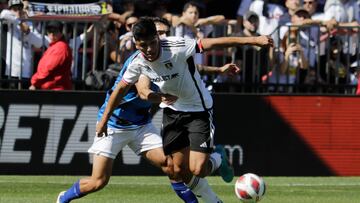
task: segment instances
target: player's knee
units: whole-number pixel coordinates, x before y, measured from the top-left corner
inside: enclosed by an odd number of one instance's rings
[[[164,173],[168,175],[169,177],[173,177],[174,175],[174,166],[171,158],[170,157],[165,157],[163,162],[162,160],[162,162],[161,167]]]
[[[205,177],[206,173],[206,164],[204,163],[200,164],[196,164],[195,166],[190,166],[190,169],[191,173],[195,176],[201,177]]]
[[[174,176],[177,177],[183,177],[187,172],[188,174],[189,168],[187,166],[183,165],[178,165],[174,164]]]

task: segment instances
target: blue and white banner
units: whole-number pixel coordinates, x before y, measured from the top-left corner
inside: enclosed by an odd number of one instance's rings
[[[28,6],[29,15],[32,16],[41,14],[44,15],[97,15],[106,14],[107,12],[107,7],[106,2],[93,3],[83,4],[65,4],[45,3],[41,3],[29,2],[29,8]]]

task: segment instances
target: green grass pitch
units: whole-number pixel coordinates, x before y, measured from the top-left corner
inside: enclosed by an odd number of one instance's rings
[[[261,203],[360,203],[360,177],[264,177],[267,187],[266,193]],[[87,203],[180,203],[181,202],[169,186],[168,181],[166,177],[134,176],[115,176],[111,178],[109,185],[99,192],[91,194],[79,200],[72,202]],[[57,195],[60,191],[67,189],[70,185],[80,177],[75,176],[0,176],[0,203],[55,203]],[[236,197],[234,193],[234,183],[224,183],[219,176],[208,177],[209,182],[212,186],[214,191],[218,194],[225,203],[236,203],[240,202]]]

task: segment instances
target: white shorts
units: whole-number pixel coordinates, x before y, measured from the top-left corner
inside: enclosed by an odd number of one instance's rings
[[[87,152],[115,159],[118,153],[127,145],[138,155],[139,155],[143,152],[153,149],[157,148],[162,147],[162,139],[159,132],[152,123],[150,123],[136,129],[125,130],[121,129],[116,129],[108,128],[107,133],[108,131],[108,136],[100,137],[95,136],[94,141],[92,145]]]

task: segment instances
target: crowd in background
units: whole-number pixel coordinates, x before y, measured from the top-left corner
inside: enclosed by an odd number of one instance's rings
[[[197,39],[209,37],[238,36],[247,37],[263,35],[269,35],[275,40],[275,46],[270,48],[266,47],[246,46],[209,52],[210,54],[199,54],[194,59],[196,64],[219,66],[229,62],[236,63],[242,71],[236,76],[203,76],[209,90],[218,91],[253,92],[298,92],[302,93],[313,92],[338,93],[355,94],[360,71],[360,36],[359,32],[360,14],[360,0],[243,0],[222,2],[215,0],[181,1],[163,0],[156,1],[147,0],[122,0],[106,1],[106,17],[93,22],[87,21],[77,23],[69,22],[54,24],[49,21],[32,21],[28,9],[30,1],[12,0],[1,2],[1,49],[2,63],[0,86],[4,89],[49,89],[53,90],[94,89],[98,90],[108,88],[126,60],[136,49],[132,39],[131,27],[142,16],[157,16],[170,25],[170,30],[164,30],[165,35]],[[77,1],[69,3],[84,3],[87,1]]]

